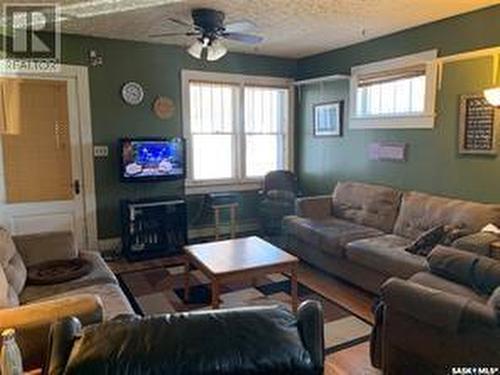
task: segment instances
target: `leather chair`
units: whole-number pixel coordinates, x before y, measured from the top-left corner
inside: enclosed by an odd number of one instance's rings
[[[263,188],[260,193],[259,216],[262,228],[265,234],[279,234],[281,231],[281,223],[284,216],[291,215],[295,213],[295,200],[299,194],[298,181],[296,175],[292,172],[284,170],[270,172],[264,177]]]
[[[306,301],[300,306],[296,315],[279,306],[254,307],[161,315],[142,318],[134,315],[123,316],[97,325],[82,328],[77,318],[64,319],[51,326],[49,354],[43,373],[51,375],[69,374],[143,374],[217,374],[221,375],[230,374],[240,375],[251,374],[322,374],[324,361],[323,320],[321,305],[315,301]]]

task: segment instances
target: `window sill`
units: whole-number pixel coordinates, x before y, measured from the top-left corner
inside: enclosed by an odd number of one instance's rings
[[[262,183],[257,180],[252,181],[239,183],[235,182],[220,183],[206,182],[198,182],[186,181],[185,188],[185,195],[196,195],[213,193],[218,192],[226,192],[245,191],[260,190],[262,187]]]
[[[361,129],[434,129],[435,115],[412,115],[410,116],[390,116],[382,117],[378,116],[370,117],[351,117],[349,123],[349,128],[354,130]]]

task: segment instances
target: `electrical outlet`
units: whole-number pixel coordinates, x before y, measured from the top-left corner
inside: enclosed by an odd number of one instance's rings
[[[104,146],[100,145],[102,146],[94,146],[94,157],[99,157],[103,158],[108,157],[109,151],[108,146]]]

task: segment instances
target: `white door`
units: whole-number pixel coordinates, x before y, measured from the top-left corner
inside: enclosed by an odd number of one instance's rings
[[[82,175],[81,150],[76,79],[62,79],[14,78],[0,78],[0,130],[1,134],[0,167],[0,202],[2,209],[2,223],[14,234],[26,234],[69,230],[73,232],[79,249],[88,246],[85,220]]]

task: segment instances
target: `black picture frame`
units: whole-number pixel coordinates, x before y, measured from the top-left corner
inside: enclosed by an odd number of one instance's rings
[[[313,105],[313,135],[316,137],[341,137],[343,134],[343,119],[344,103],[343,99],[338,101],[332,101],[320,103]]]

